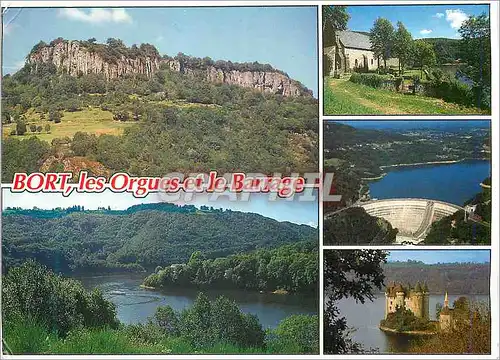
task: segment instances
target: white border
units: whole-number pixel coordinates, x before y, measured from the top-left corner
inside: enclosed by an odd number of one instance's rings
[[[498,45],[499,41],[499,0],[479,1],[461,0],[407,1],[401,0],[357,1],[353,0],[337,1],[299,1],[295,0],[287,1],[231,1],[227,1],[63,1],[2,1],[1,7],[166,7],[175,7],[246,6],[316,6],[336,4],[340,5],[441,5],[490,4],[490,13],[492,48],[492,103],[491,116],[426,116],[422,115],[408,116],[347,116],[323,117],[322,43],[321,8],[318,9],[318,60],[319,66],[318,91],[320,121],[319,136],[319,168],[323,171],[322,124],[323,119],[348,120],[366,118],[372,120],[415,120],[420,119],[459,120],[492,120],[492,218],[499,220],[499,166],[498,162],[499,148],[499,65]],[[4,359],[61,359],[74,358],[97,359],[224,359],[320,359],[335,358],[371,359],[391,358],[406,359],[499,359],[499,242],[499,222],[492,222],[491,271],[491,282],[490,295],[492,307],[492,353],[488,355],[393,355],[389,354],[375,355],[371,354],[361,355],[330,355],[326,356],[310,355],[85,355],[0,355]],[[323,301],[323,279],[320,275],[320,353],[323,348],[323,323],[322,319]],[[463,246],[451,247],[417,246],[414,250],[457,249],[490,249],[490,247],[479,246],[475,247]],[[411,250],[413,247],[375,246],[369,248],[376,249]],[[322,242],[323,210],[320,201],[319,220],[320,241]],[[324,249],[357,249],[368,247],[329,246]],[[323,272],[323,246],[320,245],[320,271]]]

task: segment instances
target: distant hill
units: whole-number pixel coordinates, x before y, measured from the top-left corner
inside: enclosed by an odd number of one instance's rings
[[[460,58],[460,39],[440,38],[425,38],[421,40],[423,40],[431,44],[434,48],[436,55],[436,60],[438,64],[443,64],[452,63],[456,60]]]
[[[428,286],[430,294],[442,294],[446,291],[451,294],[463,295],[472,294],[489,294],[490,282],[490,264],[462,263],[425,264],[421,262],[413,261],[408,262],[390,262],[383,265],[384,273],[386,277],[385,283],[386,285],[392,282],[399,282],[405,284],[409,283],[413,285],[418,281],[425,282]]]
[[[2,243],[3,267],[9,267],[21,262],[28,258],[34,258],[57,271],[66,272],[75,271],[99,271],[152,269],[159,265],[164,266],[176,263],[186,263],[194,251],[200,251],[208,258],[220,257],[261,248],[271,248],[300,241],[318,241],[318,231],[309,226],[277,221],[257,214],[206,209],[202,211],[156,204],[147,206],[143,209],[137,206],[124,211],[74,211],[62,216],[56,211],[38,210],[38,214],[24,215],[21,210],[12,210],[3,218]]]

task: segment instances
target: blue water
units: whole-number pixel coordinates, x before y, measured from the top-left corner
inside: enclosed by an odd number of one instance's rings
[[[491,175],[491,169],[489,161],[481,161],[476,160],[453,164],[431,165],[426,166],[386,169],[387,175],[380,180],[369,183],[370,192],[372,198],[382,199],[395,198],[421,198],[445,201],[457,205],[461,205],[476,194],[481,191],[480,182]]]
[[[440,130],[444,131],[457,132],[467,131],[471,129],[478,128],[489,129],[492,123],[488,120],[449,120],[445,121],[439,120],[421,120],[411,121],[403,120],[405,121],[391,120],[390,121],[384,120],[359,120],[357,121],[333,121],[348,125],[356,128],[365,129],[395,131],[399,132],[411,130],[431,130],[436,131]]]

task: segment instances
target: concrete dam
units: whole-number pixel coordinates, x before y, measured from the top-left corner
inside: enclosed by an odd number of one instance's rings
[[[462,207],[452,204],[440,201],[424,199],[402,198],[392,199],[374,200],[363,203],[358,203],[358,206],[364,208],[369,215],[382,218],[386,220],[391,224],[393,228],[397,228],[399,231],[396,238],[396,243],[406,243],[408,242],[416,244],[424,240],[430,229],[432,223],[463,209]]]

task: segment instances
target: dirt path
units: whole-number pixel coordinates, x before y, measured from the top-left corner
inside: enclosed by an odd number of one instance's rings
[[[396,107],[387,108],[379,105],[369,100],[355,96],[350,93],[353,98],[354,99],[362,105],[366,107],[374,109],[381,112],[385,114],[404,114],[405,112]],[[347,91],[344,92],[348,93]]]

